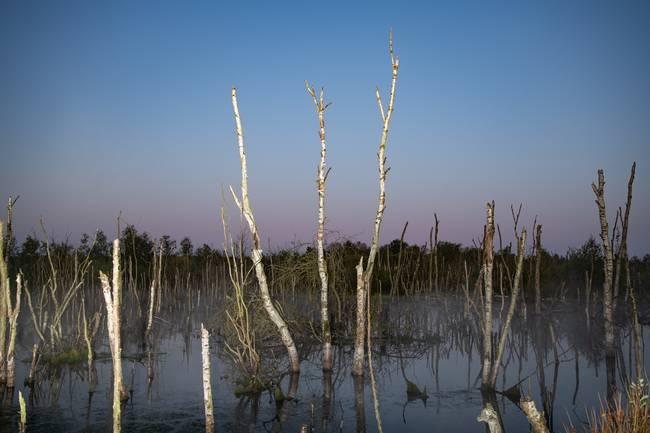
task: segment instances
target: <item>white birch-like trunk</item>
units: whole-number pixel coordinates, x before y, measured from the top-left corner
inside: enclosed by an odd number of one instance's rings
[[[121,430],[121,404],[123,389],[121,354],[120,325],[121,320],[120,313],[121,282],[120,267],[120,246],[119,239],[113,240],[113,250],[112,254],[113,264],[112,287],[106,275],[100,271],[100,278],[105,302],[107,310],[107,325],[113,364],[113,433],[119,433]]]
[[[7,283],[6,300],[10,326],[10,333],[9,342],[7,350],[7,379],[6,386],[9,388],[13,388],[15,383],[15,343],[16,339],[18,318],[20,312],[22,285],[22,274],[18,273],[16,280],[17,287],[16,292],[15,306],[11,307],[11,302],[9,286]]]
[[[605,326],[605,344],[607,352],[613,352],[614,346],[614,330],[612,296],[613,256],[609,235],[609,228],[606,214],[605,193],[604,188],[605,184],[604,173],[602,169],[598,171],[598,185],[592,183],[592,188],[596,197],[595,201],[598,208],[601,231],[601,238],[603,246],[604,258],[604,266],[603,271],[604,275],[603,288],[603,310]]]
[[[5,356],[7,323],[8,321],[8,313],[5,293],[7,292],[9,284],[9,279],[7,269],[7,264],[4,255],[4,222],[0,219],[0,384],[6,384],[6,361]]]
[[[492,367],[492,324],[493,320],[492,313],[492,300],[493,290],[492,286],[493,264],[493,248],[494,226],[494,203],[487,203],[487,221],[484,245],[483,276],[484,276],[484,289],[485,293],[484,300],[484,315],[483,338],[483,353],[482,388],[490,388],[490,378]]]
[[[489,431],[489,433],[503,433],[497,412],[494,408],[491,403],[485,403],[485,405],[481,412],[477,418],[477,421],[486,423]]]
[[[206,428],[206,433],[214,433],[214,425],[213,404],[211,382],[211,375],[210,358],[209,333],[201,323],[202,364],[202,376],[204,400],[204,404]]]
[[[399,59],[393,55],[392,34],[389,39],[389,50],[392,66],[392,78],[388,107],[385,112],[378,88],[375,92],[383,124],[378,154],[379,184],[379,201],[375,221],[372,241],[366,267],[364,271],[362,261],[360,265],[362,270],[362,284],[357,277],[357,326],[353,359],[353,375],[363,375],[364,342],[365,334],[365,316],[364,311],[365,299],[371,288],[371,280],[380,239],[380,232],[385,210],[385,183],[388,170],[386,166],[386,150],[389,128],[394,109],[395,93],[399,67]],[[359,272],[359,267],[357,267],[357,275]]]
[[[531,425],[533,433],[550,433],[546,425],[543,414],[538,411],[536,407],[535,402],[531,399],[526,397],[521,400],[519,405],[522,410],[526,416],[530,425]]]
[[[286,323],[273,303],[269,291],[266,275],[262,261],[263,257],[260,238],[253,213],[250,205],[248,193],[248,180],[246,156],[244,143],[243,132],[238,106],[236,89],[232,88],[232,102],[235,118],[241,167],[241,199],[237,197],[231,186],[231,192],[237,205],[247,221],[253,242],[251,254],[259,287],[263,305],[271,321],[277,328],[283,343],[287,350],[290,366],[290,370],[295,373],[300,371],[300,363],[297,350],[294,341]]]
[[[319,135],[321,147],[317,179],[318,205],[318,224],[317,239],[318,271],[321,283],[320,301],[321,303],[321,315],[322,355],[322,367],[324,371],[331,371],[333,364],[333,357],[331,339],[331,333],[329,320],[328,297],[328,278],[327,269],[324,252],[325,194],[327,174],[325,170],[327,149],[326,142],[324,113],[327,106],[324,101],[324,92],[322,88],[319,97],[317,97],[314,89],[307,84],[307,91],[312,97],[318,117],[319,123]]]
[[[504,323],[502,327],[501,334],[494,363],[491,374],[490,383],[490,388],[493,389],[496,387],[496,382],[502,356],[504,351],[507,338],[516,307],[521,284],[521,280],[523,268],[523,261],[525,253],[525,246],[527,233],[524,227],[520,236],[518,236],[518,248],[516,269],[513,289],[508,312]]]
[[[363,256],[356,267],[357,282],[356,295],[356,302],[357,306],[356,311],[356,328],[353,361],[352,374],[358,376],[363,376],[365,350],[364,343],[366,331],[365,330],[366,323],[365,322],[366,292],[366,287],[363,275]]]

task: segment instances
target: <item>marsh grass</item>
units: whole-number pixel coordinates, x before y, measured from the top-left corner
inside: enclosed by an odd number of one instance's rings
[[[625,399],[619,392],[615,397],[613,402],[608,404],[601,404],[600,411],[592,410],[588,415],[588,425],[582,430],[576,428],[572,425],[565,430],[569,433],[587,432],[592,433],[646,433],[650,432],[650,397],[648,394],[648,385],[647,381],[640,379],[637,383],[633,383],[628,387]]]

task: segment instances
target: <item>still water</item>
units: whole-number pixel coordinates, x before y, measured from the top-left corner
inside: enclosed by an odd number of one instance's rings
[[[374,330],[373,360],[384,432],[485,432],[485,425],[476,421],[485,399],[480,392],[480,335],[474,318],[466,314],[464,303],[458,298],[413,297],[397,299],[384,298]],[[545,408],[555,432],[563,432],[570,421],[580,430],[586,418],[586,410],[598,406],[605,397],[606,379],[601,325],[598,316],[588,321],[582,305],[566,301],[546,303],[543,315],[535,318],[531,308],[526,318],[516,317],[506,349],[497,389],[503,391],[519,383],[521,392],[533,396],[540,411]],[[330,377],[323,376],[317,344],[301,347],[302,371],[299,377],[282,376],[279,383],[285,395],[294,395],[293,399],[278,405],[269,391],[255,398],[235,396],[235,371],[216,329],[212,339],[212,382],[217,432],[298,432],[302,424],[310,424],[313,432],[376,432],[377,427],[369,374],[362,380],[354,379],[350,372],[352,347],[346,344],[338,345],[335,351],[335,367]],[[131,337],[132,330],[125,331],[123,371],[125,385],[132,394],[122,411],[123,432],[204,432],[201,372],[200,322],[211,323],[210,307],[204,307],[178,313],[156,320],[157,344],[153,361],[153,381],[148,380],[146,359],[139,339]],[[76,368],[64,367],[49,374],[32,393],[21,384],[28,373],[31,347],[35,340],[27,320],[19,336],[18,351],[17,389],[11,400],[6,396],[0,412],[0,432],[17,431],[18,390],[22,391],[28,403],[28,432],[106,432],[111,430],[112,369],[110,358],[96,362],[98,384],[94,393],[89,397],[85,362]],[[619,388],[633,369],[630,327],[623,313],[617,322],[617,381]],[[503,394],[497,394],[496,399],[506,432],[527,432],[530,428],[519,408]],[[650,318],[646,307],[642,315],[645,349]],[[108,344],[96,345],[97,353],[109,353]],[[497,321],[502,308],[498,299],[494,308]]]

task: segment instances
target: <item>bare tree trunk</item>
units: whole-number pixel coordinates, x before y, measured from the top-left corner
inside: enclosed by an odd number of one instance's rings
[[[494,202],[487,204],[487,221],[484,244],[483,272],[484,280],[484,288],[485,292],[484,301],[483,347],[483,359],[482,382],[482,388],[490,388],[490,377],[492,366],[492,300],[493,290],[492,286],[493,262],[494,215]]]
[[[6,301],[10,326],[10,334],[7,352],[7,381],[6,383],[8,388],[13,388],[15,381],[15,344],[17,331],[18,317],[20,312],[22,284],[22,274],[18,273],[16,280],[17,287],[16,292],[15,304],[12,308],[9,285],[6,286]]]
[[[378,88],[375,92],[382,119],[383,125],[378,154],[379,176],[379,185],[380,189],[378,209],[376,215],[373,236],[366,267],[364,271],[362,259],[357,267],[357,333],[353,361],[353,375],[363,375],[363,369],[365,325],[361,326],[360,321],[366,320],[363,311],[365,303],[365,295],[370,289],[373,270],[379,243],[381,225],[385,209],[385,182],[388,171],[385,165],[386,161],[386,148],[390,123],[394,109],[395,92],[399,66],[399,59],[394,56],[392,42],[392,32],[389,38],[389,50],[392,66],[392,79],[388,107],[385,112]],[[360,269],[362,273],[362,285],[359,276]]]
[[[626,287],[630,304],[632,311],[632,318],[633,328],[632,326],[635,357],[635,365],[637,380],[643,377],[643,352],[640,341],[641,329],[638,318],[638,312],[635,292],[631,282],[629,266],[629,260],[627,250],[627,239],[629,224],[629,217],[632,201],[633,185],[635,177],[636,165],[635,161],[632,166],[628,183],[627,197],[622,227],[622,233],[619,254],[619,262],[622,261],[626,277]],[[617,271],[616,285],[620,276]]]
[[[373,400],[373,404],[378,432],[383,433],[383,424],[381,418],[380,408],[376,382],[372,358],[372,331],[371,327],[372,325],[371,316],[372,306],[370,292],[367,295],[367,334],[368,356],[368,364],[371,382],[371,388]]]
[[[438,241],[439,225],[439,221],[436,213],[434,213],[435,228],[434,233],[434,240],[432,248],[433,248],[434,267],[435,277],[434,284],[437,293],[439,290],[439,277],[438,254]],[[448,287],[445,288],[448,289]]]
[[[5,348],[8,314],[8,308],[5,294],[9,289],[9,278],[7,268],[7,261],[5,260],[4,247],[4,222],[0,219],[0,384],[6,384],[6,371]]]
[[[325,198],[326,180],[330,170],[325,171],[326,157],[327,148],[326,143],[324,111],[329,104],[325,104],[324,99],[324,91],[322,88],[318,98],[314,89],[307,84],[307,91],[311,95],[316,108],[319,121],[319,136],[321,145],[320,158],[318,169],[317,183],[318,199],[318,226],[317,237],[318,269],[321,285],[320,299],[321,303],[321,326],[323,358],[322,363],[322,367],[324,371],[331,371],[333,364],[332,339],[329,320],[328,297],[328,278],[327,269],[324,252],[324,235],[325,213],[324,206]]]
[[[162,244],[159,242],[158,250],[160,251],[156,255],[156,248],[154,245],[153,254],[153,274],[150,289],[149,304],[147,325],[144,337],[149,338],[153,328],[153,318],[154,308],[156,301],[156,293],[160,284],[161,275],[160,274],[162,263]]]
[[[477,421],[486,423],[489,433],[503,433],[497,412],[492,404],[488,402],[486,402],[481,412],[477,418]]]
[[[365,316],[366,298],[366,287],[363,275],[363,257],[361,257],[359,263],[356,267],[357,282],[356,295],[357,306],[356,309],[356,323],[355,338],[352,375],[363,376],[364,359],[364,339],[366,332]]]
[[[501,336],[498,345],[497,352],[491,374],[490,385],[491,390],[495,388],[501,359],[505,348],[505,345],[518,300],[518,296],[521,284],[521,278],[523,267],[523,261],[525,253],[525,245],[527,233],[524,227],[521,234],[518,238],[518,247],[516,271],[515,275],[514,286],[511,296],[510,306],[504,323],[501,330]]]
[[[533,400],[528,397],[523,397],[519,405],[522,410],[526,416],[532,428],[533,433],[550,433],[546,425],[543,414],[538,411]]]
[[[206,424],[206,433],[214,433],[214,425],[213,404],[211,384],[210,352],[209,340],[210,334],[201,323],[202,360],[202,375],[204,399],[204,404]]]
[[[542,225],[537,224],[535,228],[536,229],[535,236],[535,310],[536,314],[541,314],[541,277],[540,273],[541,269],[541,256],[542,252],[541,249],[541,241]]]
[[[113,264],[112,287],[106,275],[100,271],[100,278],[105,302],[107,310],[107,324],[110,344],[113,361],[113,433],[119,433],[121,430],[121,406],[122,396],[126,394],[123,388],[121,353],[120,325],[121,321],[120,314],[121,285],[120,264],[120,243],[118,238],[113,241]]]
[[[244,143],[243,132],[238,106],[236,89],[232,88],[232,102],[235,118],[241,167],[241,197],[240,199],[231,187],[230,189],[233,197],[237,205],[247,221],[251,234],[253,244],[251,254],[264,307],[271,321],[277,328],[282,341],[285,346],[288,353],[289,362],[291,371],[295,373],[300,371],[300,363],[297,350],[291,334],[285,321],[273,303],[270,296],[267,281],[266,275],[262,261],[263,260],[262,245],[252,210],[250,205],[248,193],[248,180],[246,156]]]
[[[605,340],[606,358],[609,359],[613,358],[614,348],[614,327],[613,316],[612,293],[613,254],[609,236],[609,228],[606,213],[605,196],[605,192],[604,188],[605,184],[604,174],[602,168],[598,172],[598,185],[592,183],[592,188],[596,197],[595,201],[598,208],[604,256],[604,266],[603,271],[604,275],[603,288],[603,310],[605,329]],[[608,395],[613,395],[615,385],[608,379]]]
[[[36,367],[38,360],[39,354],[38,356],[39,344],[35,342],[32,349],[32,358],[29,372],[28,377],[26,380],[26,384],[33,390],[35,383],[35,377]]]

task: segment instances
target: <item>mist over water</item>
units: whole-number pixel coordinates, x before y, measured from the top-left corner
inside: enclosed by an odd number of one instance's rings
[[[249,432],[254,431],[298,432],[302,424],[310,424],[315,432],[372,432],[377,430],[368,374],[359,380],[351,375],[352,344],[335,340],[334,369],[330,376],[322,374],[319,342],[306,338],[299,344],[302,371],[298,378],[287,375],[283,347],[264,349],[276,358],[265,360],[276,367],[283,394],[295,393],[294,398],[278,404],[269,390],[255,396],[236,396],[238,374],[223,346],[221,331],[222,302],[203,294],[203,300],[195,297],[163,306],[164,314],[155,321],[153,380],[149,383],[140,322],[131,313],[123,315],[123,363],[124,383],[131,395],[122,412],[123,432],[179,432],[204,431],[199,328],[202,321],[212,328],[212,383],[217,431]],[[480,389],[480,336],[472,315],[466,316],[464,299],[453,296],[417,296],[374,299],[372,349],[383,427],[385,432],[485,432],[485,425],[476,421],[485,401]],[[597,318],[587,322],[584,306],[573,301],[546,301],[542,316],[515,317],[497,383],[498,392],[519,384],[522,393],[533,396],[538,408],[548,414],[553,431],[560,432],[571,423],[579,428],[585,420],[585,410],[599,407],[606,394],[606,376],[601,322]],[[0,432],[17,431],[18,389],[27,399],[28,432],[105,432],[111,429],[112,375],[109,347],[102,324],[98,338],[96,369],[98,384],[89,399],[86,362],[43,370],[39,384],[33,391],[21,385],[29,370],[32,344],[36,341],[29,312],[24,310],[17,347],[17,386],[11,401],[6,395],[0,413]],[[619,389],[631,370],[633,359],[628,318],[621,314],[617,321],[616,379]],[[506,432],[529,431],[525,415],[506,395],[496,393],[496,401]],[[297,308],[305,315],[317,317],[316,295],[286,297],[287,309]],[[644,347],[649,344],[650,311],[645,303],[640,312],[644,335]],[[505,316],[509,299],[497,299],[494,304],[495,320]]]

